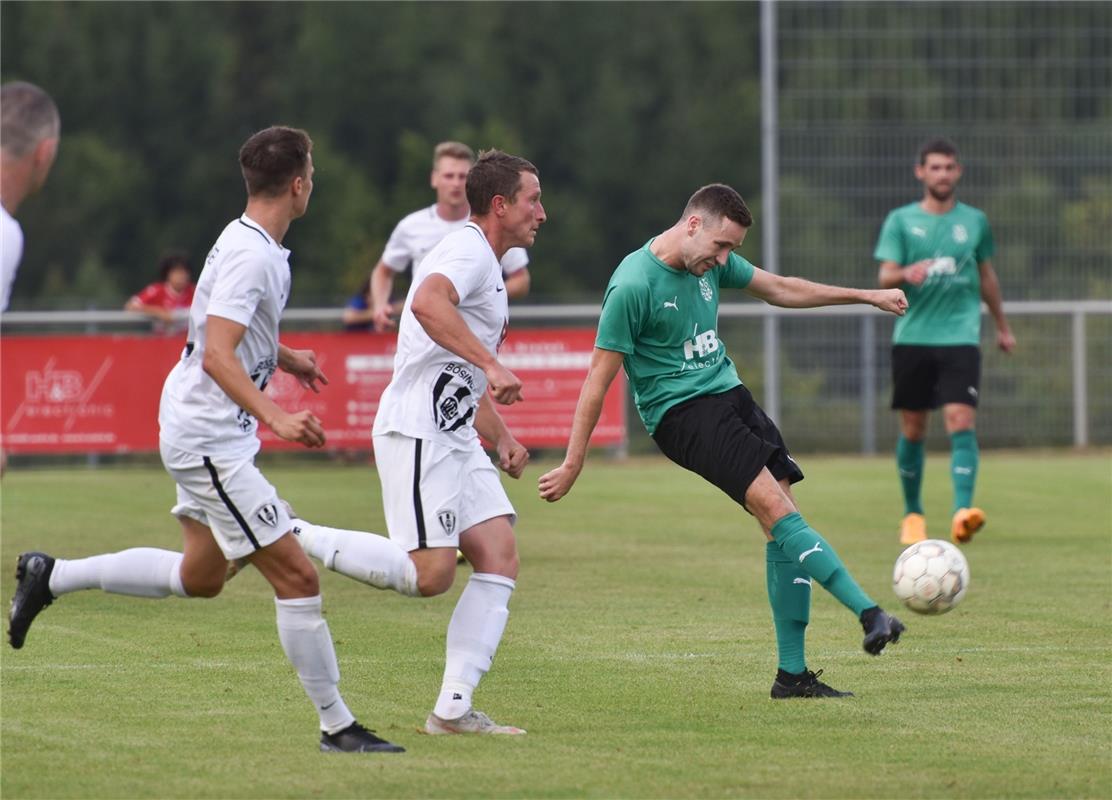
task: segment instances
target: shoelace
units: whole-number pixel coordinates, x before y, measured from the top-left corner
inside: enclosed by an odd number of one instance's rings
[[[375,731],[372,729],[367,729],[358,722],[354,722],[349,728],[342,732],[348,732],[356,734],[362,733],[368,735],[369,737],[377,742],[384,742],[386,741],[374,735]]]

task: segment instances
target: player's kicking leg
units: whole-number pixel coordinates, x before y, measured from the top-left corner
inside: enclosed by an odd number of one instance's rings
[[[812,581],[809,575],[788,557],[776,542],[771,540],[766,543],[766,583],[777,642],[778,670],[769,696],[774,699],[803,698],[837,698],[853,696],[852,692],[840,691],[819,680],[822,670],[812,671],[808,669],[805,654],[805,635],[809,621]],[[789,480],[785,478],[777,482],[794,507],[795,503]]]
[[[833,595],[857,616],[865,633],[863,648],[872,655],[878,655],[888,643],[897,643],[905,627],[899,620],[885,612],[860,588],[829,543],[803,519],[786,493],[765,468],[751,484],[746,494],[746,505],[792,564],[796,565]]]

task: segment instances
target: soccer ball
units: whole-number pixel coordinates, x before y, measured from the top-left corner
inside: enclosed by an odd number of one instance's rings
[[[970,582],[970,571],[965,557],[957,547],[946,541],[930,539],[914,544],[902,552],[895,563],[893,578],[893,589],[898,598],[911,610],[924,614],[940,614],[948,612],[962,601]]]

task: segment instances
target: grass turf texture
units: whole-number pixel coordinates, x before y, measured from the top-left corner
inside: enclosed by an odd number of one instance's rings
[[[500,652],[476,696],[476,707],[530,732],[521,738],[426,737],[415,732],[434,702],[442,670],[444,628],[467,572],[447,596],[420,601],[380,592],[327,572],[321,578],[326,610],[339,655],[344,697],[363,723],[408,749],[405,755],[340,756],[317,753],[316,718],[279,646],[270,589],[253,569],[238,576],[216,600],[141,600],[88,591],[63,597],[41,614],[21,652],[4,645],[2,660],[2,794],[5,798],[602,797],[1106,797],[1112,794],[1110,582],[1112,482],[1107,454],[985,454],[977,501],[988,510],[988,526],[967,549],[973,584],[962,606],[941,618],[900,613],[889,586],[902,507],[891,459],[806,458],[797,496],[807,519],[834,544],[866,590],[909,623],[905,640],[877,659],[863,654],[858,622],[817,586],[808,638],[809,665],[836,687],[858,693],[852,700],[770,701],[767,694],[775,671],[774,639],[765,596],[763,542],[756,525],[718,491],[665,461],[592,462],[571,495],[551,508],[535,498],[539,464],[508,486],[518,510],[523,571]],[[179,547],[169,478],[158,469],[13,471],[3,481],[2,589],[6,610],[17,553],[33,547],[70,558],[136,546]],[[306,518],[325,524],[383,530],[377,478],[368,467],[265,467],[270,479]],[[950,515],[946,458],[931,453],[924,492],[930,535],[945,539]]]

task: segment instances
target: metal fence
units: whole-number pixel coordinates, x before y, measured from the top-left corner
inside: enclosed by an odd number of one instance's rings
[[[987,212],[997,242],[995,264],[1007,299],[1112,298],[1112,2],[789,2],[772,4],[775,26],[779,216],[781,271],[848,285],[869,285],[876,279],[872,250],[886,212],[922,196],[912,171],[918,147],[930,136],[946,135],[957,143],[965,169],[958,197]]]
[[[1107,309],[1112,294],[1112,2],[766,2],[762,6],[762,84],[764,155],[764,267],[827,282],[859,286],[875,285],[877,265],[871,257],[882,220],[891,209],[917,200],[923,191],[912,174],[918,147],[930,136],[947,135],[957,143],[966,170],[958,196],[988,213],[998,247],[994,261],[1020,348],[1012,358],[994,351],[991,322],[986,324],[980,437],[989,446],[1108,443],[1112,332],[1106,310],[1097,315],[1081,309]],[[894,418],[887,410],[891,321],[864,316],[795,321],[771,317],[737,335],[744,340],[763,339],[760,378],[749,380],[799,448],[875,450],[895,438]],[[941,426],[935,425],[930,441],[940,445]]]
[[[768,375],[778,376],[780,404],[777,420],[795,451],[872,452],[888,450],[896,438],[894,414],[889,410],[891,318],[866,307],[847,306],[799,311],[779,309],[757,302],[734,302],[721,306],[719,333],[744,382],[759,400],[766,393]],[[996,352],[989,330],[982,343],[984,358],[978,433],[983,447],[1112,445],[1112,300],[1104,301],[1035,301],[1005,303],[1020,347],[1011,356]],[[150,326],[144,317],[120,311],[6,312],[2,318],[4,335],[83,331],[142,330]],[[595,304],[560,306],[515,306],[512,310],[513,328],[579,324],[594,328],[600,308]],[[300,308],[285,311],[284,329],[337,329],[341,323],[339,308]],[[775,370],[768,369],[762,344],[767,320],[774,319],[780,331]],[[630,408],[630,453],[655,451]],[[934,421],[927,444],[945,445],[940,421]]]

